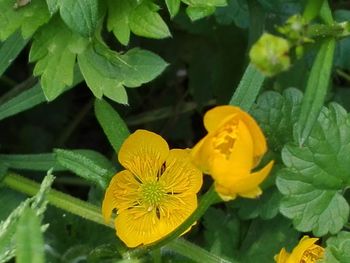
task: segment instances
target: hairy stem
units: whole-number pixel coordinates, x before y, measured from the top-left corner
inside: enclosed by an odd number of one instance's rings
[[[47,199],[50,204],[71,213],[79,216],[96,223],[104,225],[109,227],[114,228],[113,224],[106,224],[101,214],[100,208],[94,205],[71,196],[53,189],[48,192]],[[3,183],[10,188],[19,192],[27,194],[31,196],[35,195],[40,189],[40,184],[33,181],[22,176],[13,173],[9,173],[4,177]]]

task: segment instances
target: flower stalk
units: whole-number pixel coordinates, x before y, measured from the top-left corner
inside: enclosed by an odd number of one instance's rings
[[[215,190],[214,185],[212,185],[210,189],[203,195],[196,210],[178,227],[173,231],[166,236],[159,240],[159,241],[152,244],[141,247],[127,252],[129,256],[133,257],[141,255],[149,251],[160,248],[169,244],[193,225],[196,221],[202,217],[210,206],[218,201],[219,198]]]
[[[165,249],[171,249],[169,250],[179,253],[177,254],[185,255],[189,258],[196,262],[217,263],[236,263],[237,261],[228,260],[220,257],[207,251],[200,247],[195,245],[192,243],[185,240],[181,238],[180,238],[171,242],[165,246]]]
[[[320,38],[332,37],[341,38],[345,37],[350,36],[350,22],[346,21],[346,22],[337,23],[332,25],[318,24],[313,24],[308,27],[307,32],[307,37],[311,39]]]
[[[118,251],[122,254],[124,258],[135,258],[156,249],[160,249],[162,247],[187,257],[191,256],[190,252],[196,252],[198,257],[205,260],[201,262],[224,262],[222,258],[213,255],[192,243],[184,241],[176,241],[175,239],[197,221],[206,211],[210,206],[218,200],[218,196],[212,186],[205,195],[201,199],[199,205],[193,214],[181,225],[171,233],[156,243],[129,251],[126,251],[122,244],[119,244]],[[47,199],[51,205],[94,222],[114,229],[114,225],[112,223],[106,224],[101,214],[100,208],[94,205],[53,189],[50,189],[47,195]],[[2,182],[4,185],[16,191],[32,196],[38,192],[40,188],[40,184],[12,172],[7,174]]]
[[[47,196],[47,199],[51,205],[55,206],[61,209],[81,217],[99,224],[104,225],[108,227],[114,228],[113,224],[106,224],[101,214],[100,208],[94,205],[53,189],[50,189]],[[33,181],[17,174],[13,173],[9,173],[4,177],[3,183],[10,188],[19,192],[33,196],[38,192],[40,188],[40,184]]]

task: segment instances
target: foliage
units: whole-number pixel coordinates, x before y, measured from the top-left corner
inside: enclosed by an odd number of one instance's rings
[[[125,0],[0,0],[0,262],[88,262],[271,262],[283,247],[290,253],[304,234],[320,238],[317,244],[326,249],[320,262],[349,262],[350,140],[350,40],[350,8],[347,1],[339,0]],[[105,191],[114,175],[122,169],[117,159],[117,155],[126,138],[137,129],[151,130],[165,138],[171,148],[191,148],[206,135],[202,119],[206,110],[217,105],[234,105],[249,113],[262,129],[268,143],[268,151],[251,173],[259,171],[273,159],[275,163],[271,173],[259,187],[263,193],[259,198],[247,199],[245,194],[225,203],[219,199],[209,176],[204,176],[203,186],[198,195],[198,209],[176,229],[158,242],[130,249],[116,236],[113,222],[104,222],[101,212]]]

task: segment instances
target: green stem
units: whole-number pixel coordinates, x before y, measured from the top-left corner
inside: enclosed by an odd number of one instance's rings
[[[314,39],[315,38],[337,37],[345,37],[350,36],[350,33],[348,28],[349,26],[349,22],[342,22],[344,23],[332,24],[334,25],[316,24],[310,25],[307,31],[307,37]]]
[[[0,104],[1,104],[14,97],[24,90],[27,89],[35,84],[36,80],[34,77],[30,77],[18,85],[16,85],[9,91],[0,97]]]
[[[339,76],[343,77],[346,81],[350,82],[350,75],[349,75],[343,71],[339,69],[337,69],[336,72]]]
[[[211,205],[217,201],[218,197],[213,187],[213,185],[202,198],[198,207],[192,215],[181,225],[171,233],[156,243],[126,252],[125,249],[121,244],[118,248],[118,252],[124,255],[124,258],[129,257],[136,257],[148,252],[160,249],[163,246],[184,256],[196,260],[196,258],[200,258],[202,262],[221,262],[226,263],[230,262],[210,253],[207,251],[189,242],[183,240],[177,241],[176,238],[187,231],[206,211]],[[106,224],[103,219],[101,213],[100,208],[94,205],[53,189],[51,189],[47,195],[47,199],[50,204],[66,211],[94,222],[114,229],[113,223]],[[3,180],[3,184],[14,190],[33,196],[39,191],[40,185],[36,182],[14,173],[8,173]]]
[[[178,253],[179,254],[183,255],[192,260],[196,262],[215,263],[229,263],[238,262],[236,261],[227,260],[209,252],[198,246],[181,238],[180,238],[168,243],[165,247],[165,248]]]
[[[160,248],[164,246],[186,232],[201,216],[203,216],[206,211],[211,205],[217,201],[218,197],[213,185],[202,198],[196,210],[192,214],[192,215],[185,220],[185,222],[178,227],[172,232],[155,243],[138,248],[127,252],[129,254],[123,256],[130,257],[135,257],[146,253],[154,249]]]
[[[53,189],[48,192],[47,199],[50,204],[66,211],[84,218],[99,224],[114,228],[113,224],[106,224],[102,216],[100,208],[94,205],[71,196]],[[10,188],[17,191],[33,196],[38,192],[40,188],[39,184],[31,180],[21,176],[13,173],[9,173],[4,177],[3,183]]]

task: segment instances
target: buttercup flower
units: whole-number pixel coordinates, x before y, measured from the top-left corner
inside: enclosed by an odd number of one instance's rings
[[[197,194],[202,184],[202,174],[191,162],[190,154],[185,150],[175,149],[169,150],[168,144],[160,135],[144,130],[138,130],[126,139],[121,148],[118,155],[119,162],[127,169],[116,174],[112,179],[106,191],[102,207],[102,212],[106,221],[110,220],[113,210],[117,209],[117,215],[115,221],[116,232],[120,239],[129,247],[135,247],[142,244],[148,244],[158,240],[172,231],[187,219],[197,207]]]
[[[265,138],[261,130],[253,118],[248,114],[237,107],[227,105],[215,107],[207,112],[204,117],[204,125],[208,133],[205,137],[196,144],[191,153],[195,163],[203,172],[211,175],[215,182],[215,189],[224,201],[235,199],[237,195],[244,197],[253,198],[259,196],[262,192],[258,185],[266,178],[273,166],[273,160],[259,171],[251,172],[260,162],[267,149]]]
[[[315,242],[319,239],[317,238],[309,238],[308,236],[304,236],[299,242],[299,243],[293,250],[291,254],[289,254],[283,247],[281,250],[279,254],[274,257],[276,263],[314,263],[318,260],[322,258],[324,253],[324,249],[320,246],[315,244]]]

